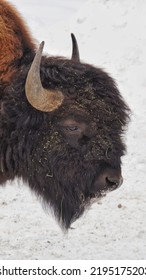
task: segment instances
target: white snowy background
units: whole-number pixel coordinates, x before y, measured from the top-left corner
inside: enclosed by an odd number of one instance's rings
[[[77,38],[80,49],[81,59],[86,62],[103,68],[114,77],[124,98],[132,110],[131,122],[125,138],[128,150],[127,154],[123,159],[123,172],[124,182],[120,189],[111,193],[99,203],[94,204],[84,216],[74,223],[68,233],[63,233],[49,211],[44,213],[42,205],[23,183],[15,181],[0,189],[0,259],[146,259],[146,149],[145,145],[146,133],[146,0],[69,0],[37,0],[33,1],[27,0],[10,0],[19,10],[27,22],[33,35],[38,41],[45,40],[45,52],[55,55],[71,56],[71,44],[70,33],[74,32]]]

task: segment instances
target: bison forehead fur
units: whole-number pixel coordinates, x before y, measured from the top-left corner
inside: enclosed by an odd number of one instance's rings
[[[10,66],[15,68],[14,73],[9,81],[3,81],[0,85],[0,170],[0,183],[4,183],[7,179],[21,178],[28,183],[31,189],[48,204],[52,207],[57,218],[65,228],[69,228],[70,224],[80,216],[88,205],[90,205],[94,198],[102,196],[103,192],[114,188],[118,185],[115,181],[115,174],[120,174],[121,158],[125,151],[125,146],[122,139],[122,135],[128,121],[129,109],[123,100],[113,79],[101,69],[80,62],[75,59],[70,60],[63,58],[42,56],[40,71],[41,80],[43,88],[60,92],[64,95],[64,99],[60,107],[50,112],[43,112],[33,108],[26,98],[25,91],[25,83],[28,72],[33,60],[35,51],[33,47],[24,52],[20,60],[14,59]]]

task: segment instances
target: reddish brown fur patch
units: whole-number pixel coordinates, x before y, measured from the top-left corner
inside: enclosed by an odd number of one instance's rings
[[[27,28],[20,15],[17,11],[11,4],[4,0],[1,0],[0,3],[0,79],[2,82],[6,82],[10,81],[10,80],[13,75],[13,74],[17,72],[17,69],[12,66],[12,62],[19,59],[23,56],[26,49],[30,50],[30,51],[34,49],[35,45],[32,38],[29,33]]]

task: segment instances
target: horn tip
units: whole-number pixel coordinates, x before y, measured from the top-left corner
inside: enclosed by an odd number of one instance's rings
[[[44,45],[45,45],[45,41],[42,41],[39,46],[39,50],[42,51],[43,51]]]
[[[44,47],[45,41],[42,41],[40,45],[43,45]]]
[[[76,39],[74,33],[71,33],[71,37],[73,41],[74,40]]]
[[[72,58],[71,59],[77,62],[80,62],[80,58],[79,53],[78,44],[75,36],[74,33],[71,33],[72,45],[72,49],[73,47],[72,52]]]

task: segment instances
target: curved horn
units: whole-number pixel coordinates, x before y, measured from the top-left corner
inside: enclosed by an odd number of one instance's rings
[[[39,47],[37,51],[28,73],[25,86],[25,90],[27,99],[32,106],[37,109],[44,112],[49,112],[53,111],[59,107],[62,103],[64,98],[63,94],[59,91],[44,89],[41,82],[40,75],[40,66],[42,51],[43,53],[44,42],[42,42]]]
[[[80,59],[79,50],[76,38],[74,34],[72,33],[71,32],[72,44],[73,48],[72,53],[72,57],[71,58],[73,61],[80,62]]]

